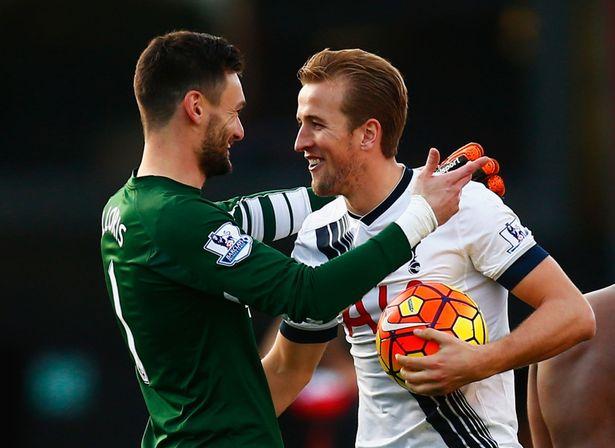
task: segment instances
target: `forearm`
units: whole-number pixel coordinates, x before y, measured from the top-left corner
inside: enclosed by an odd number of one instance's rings
[[[357,301],[372,288],[390,273],[396,270],[412,256],[411,247],[400,228],[396,225],[390,225],[379,234],[360,246],[315,268],[310,271],[309,287],[297,290],[297,294],[301,296],[299,302],[308,306],[312,310],[302,316],[293,316],[289,314],[294,321],[303,321],[307,317],[318,320],[328,321],[335,317],[340,311]]]
[[[422,358],[402,357],[397,359],[403,367],[401,374],[413,392],[428,395],[443,395],[471,382],[478,381],[498,373],[528,365],[555,355],[581,341],[592,337],[595,332],[595,320],[591,307],[575,286],[551,257],[547,257],[519,282],[512,290],[513,294],[536,309],[518,328],[508,335],[485,345],[477,346],[461,341],[448,334],[433,329],[415,330],[415,334],[425,339],[436,341],[440,346],[438,353]]]
[[[217,206],[231,213],[244,232],[260,241],[269,242],[281,239],[297,233],[303,222],[310,213],[319,209],[336,198],[335,196],[327,197],[319,197],[313,193],[311,188],[300,187],[292,189],[265,191],[246,196],[237,197],[224,201],[216,202]]]
[[[293,402],[301,391],[309,382],[326,348],[327,343],[318,343],[304,344],[291,341],[278,332],[272,348],[262,360],[262,364],[267,378],[275,410],[278,417]]]
[[[327,321],[334,317],[339,311],[354,303],[389,274],[397,269],[412,257],[412,248],[437,227],[437,222],[432,210],[423,198],[416,196],[411,201],[410,207],[392,224],[360,246],[314,269],[311,273],[310,289],[299,289],[300,294],[306,290],[311,298],[298,301],[315,308],[303,316],[288,315],[295,321],[303,321],[307,317],[319,320]],[[326,301],[321,299],[327,297]]]
[[[582,341],[592,337],[595,326],[593,314],[589,306],[579,293],[577,298],[574,294],[566,298],[545,300],[533,313],[512,332],[508,336],[479,348],[484,353],[481,357],[484,371],[482,378],[504,371],[522,367],[554,356]]]
[[[271,315],[287,314],[292,321],[301,322],[309,318],[326,322],[336,317],[339,312],[354,303],[389,274],[395,271],[412,257],[412,248],[436,228],[437,222],[431,209],[424,199],[417,197],[408,209],[393,223],[361,245],[317,267],[312,267],[297,263],[274,249],[245,237],[242,245],[231,254],[227,253],[215,262],[215,284],[218,294],[228,296]],[[202,289],[211,289],[212,282],[202,275]],[[242,249],[239,261],[230,258]],[[232,269],[226,268],[230,264]]]
[[[282,363],[279,356],[270,353],[262,359],[262,363],[268,382],[275,410],[277,416],[281,415],[296,398],[304,387],[307,385],[311,378],[311,374],[302,370],[294,369],[290,369]]]
[[[219,293],[234,297],[240,302],[273,316],[283,314],[287,314],[291,321],[302,322],[308,318],[328,322],[337,316],[339,312],[357,301],[391,272],[397,269],[412,256],[410,245],[403,231],[397,225],[392,224],[362,245],[317,267],[312,267],[298,263],[274,249],[254,241],[250,255],[245,260],[235,264],[232,269],[214,266]],[[203,276],[203,289],[212,284]]]

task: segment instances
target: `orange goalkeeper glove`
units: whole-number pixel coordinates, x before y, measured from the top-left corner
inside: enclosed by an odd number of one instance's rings
[[[462,166],[469,161],[475,160],[484,155],[484,151],[481,145],[477,143],[468,143],[454,152],[443,161],[438,167],[437,172],[444,173],[454,170]],[[483,183],[489,189],[501,197],[505,195],[505,184],[503,179],[499,174],[499,164],[496,159],[490,158],[488,162],[474,173],[472,180]]]

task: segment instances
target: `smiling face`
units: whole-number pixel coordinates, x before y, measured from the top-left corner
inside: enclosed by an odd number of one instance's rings
[[[345,195],[350,193],[358,183],[362,171],[360,147],[361,135],[349,129],[349,123],[347,117],[340,111],[345,91],[345,83],[341,80],[329,80],[315,83],[308,83],[303,86],[298,96],[297,120],[300,126],[295,143],[295,151],[303,153],[308,162],[308,168],[312,177],[312,187],[318,196]]]
[[[207,178],[228,173],[233,170],[229,154],[230,146],[236,141],[243,139],[244,135],[243,127],[238,114],[245,105],[245,99],[239,78],[236,73],[229,73],[226,77],[226,83],[218,104],[209,110],[209,118],[202,142],[197,152],[199,166]]]

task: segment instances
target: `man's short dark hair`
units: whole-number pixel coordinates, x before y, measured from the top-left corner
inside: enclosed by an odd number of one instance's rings
[[[227,73],[242,73],[243,63],[241,52],[223,38],[207,34],[187,31],[176,31],[154,38],[140,56],[137,63],[134,79],[134,89],[144,127],[154,128],[162,126],[167,123],[188,91],[199,90],[213,105],[218,104],[225,85],[225,77]]]

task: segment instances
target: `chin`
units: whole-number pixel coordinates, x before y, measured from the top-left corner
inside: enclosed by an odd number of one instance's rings
[[[337,195],[338,193],[335,192],[333,188],[329,185],[318,183],[313,180],[311,184],[311,186],[314,192],[317,196],[324,197]]]

